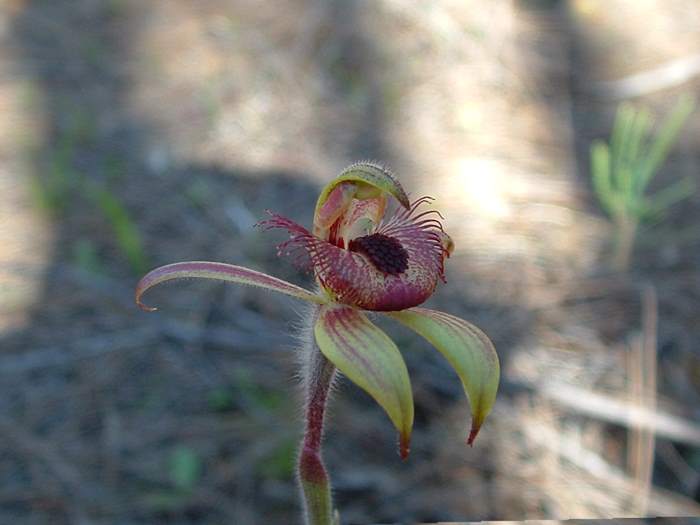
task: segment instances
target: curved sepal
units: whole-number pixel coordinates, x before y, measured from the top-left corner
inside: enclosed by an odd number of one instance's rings
[[[467,444],[472,444],[483,422],[494,404],[499,382],[500,370],[499,361],[494,346],[485,334],[475,326],[459,318],[445,313],[423,308],[413,308],[408,310],[388,313],[387,314],[413,330],[426,339],[443,354],[458,374],[471,405],[472,425]]]
[[[312,302],[322,304],[326,302],[324,298],[293,284],[260,272],[243,267],[222,263],[199,261],[192,261],[171,264],[154,269],[144,276],[137,285],[135,296],[137,305],[147,311],[153,311],[157,308],[145,306],[141,300],[143,294],[152,287],[167,281],[192,278],[209,279],[254,286],[274,291]]]
[[[410,206],[409,199],[403,188],[390,171],[379,165],[367,162],[354,163],[344,170],[323,189],[317,201],[314,217],[318,217],[321,209],[335,188],[342,183],[356,183],[353,197],[360,199],[372,198],[382,194],[392,195],[407,210]]]
[[[314,332],[317,343],[322,353],[344,374],[353,382],[372,396],[385,411],[400,433],[400,455],[405,459],[408,454],[414,414],[414,409],[411,386],[407,370],[402,357],[396,346],[386,334],[373,324],[369,320],[362,312],[352,307],[333,305],[324,305],[320,309]]]

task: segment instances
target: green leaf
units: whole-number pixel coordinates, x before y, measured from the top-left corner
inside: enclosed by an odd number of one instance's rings
[[[637,112],[633,107],[623,104],[619,111],[619,116],[621,124],[619,137],[619,141],[613,148],[614,169],[613,172],[614,183],[616,188],[623,198],[627,205],[631,197],[632,179],[632,172],[630,168],[629,155],[634,135],[635,135],[634,128],[637,117]]]
[[[73,255],[73,260],[77,267],[86,272],[95,274],[99,273],[104,269],[100,259],[99,254],[94,242],[91,240],[86,238],[82,238],[74,242],[72,247]]]
[[[95,201],[110,224],[119,248],[123,251],[133,270],[138,273],[144,272],[148,265],[139,230],[136,224],[131,218],[127,209],[113,193],[106,189],[96,187],[89,193]]]
[[[629,131],[635,112],[631,105],[623,103],[617,111],[610,142],[611,166],[612,183],[615,190],[621,191],[621,182],[620,171],[623,164],[623,155],[629,136]]]
[[[137,284],[135,298],[138,305],[146,311],[153,311],[157,308],[145,306],[140,299],[144,293],[154,286],[171,280],[193,278],[216,280],[254,286],[274,291],[315,303],[323,304],[327,301],[322,297],[293,284],[269,275],[243,267],[222,263],[199,261],[192,261],[171,264],[154,269],[143,277]]]
[[[485,334],[475,326],[457,317],[444,313],[423,308],[413,308],[408,310],[387,313],[389,316],[399,321],[425,338],[443,354],[458,374],[471,405],[472,424],[467,443],[472,444],[479,430],[495,401],[499,382],[500,370],[499,361],[494,346]]]
[[[637,112],[636,118],[634,122],[634,125],[630,131],[629,148],[627,154],[626,164],[631,174],[630,198],[639,198],[642,194],[638,185],[640,159],[642,150],[646,148],[646,140],[649,135],[652,124],[652,117],[649,111],[645,108],[641,108]]]
[[[645,211],[647,215],[652,216],[659,214],[663,214],[666,210],[675,204],[690,197],[694,194],[697,185],[694,179],[690,177],[686,177],[681,179],[661,190],[649,198],[649,204]]]
[[[256,466],[259,473],[264,479],[291,479],[294,473],[295,465],[298,453],[296,439],[287,438],[283,440],[273,449],[260,459]]]
[[[637,182],[640,194],[646,188],[658,169],[664,162],[682,127],[695,108],[695,100],[689,96],[682,96],[674,108],[671,114],[661,127],[655,139],[650,146],[648,154],[645,158],[640,161],[639,173]]]
[[[595,141],[591,147],[591,166],[593,187],[601,203],[607,212],[611,215],[616,215],[615,195],[611,183],[610,156],[608,145],[601,141]]]
[[[385,411],[400,434],[400,453],[403,459],[408,455],[414,412],[412,393],[409,377],[404,361],[396,346],[386,334],[368,320],[362,312],[351,307],[336,305],[321,306],[315,328],[315,339],[322,353],[344,374],[353,382],[372,396]]]
[[[193,489],[200,477],[202,468],[201,462],[199,457],[193,449],[182,446],[176,448],[171,456],[170,465],[170,476],[173,483],[178,489],[185,491],[189,491]]]

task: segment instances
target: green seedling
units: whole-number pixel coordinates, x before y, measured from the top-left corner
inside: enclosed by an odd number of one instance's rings
[[[77,267],[86,272],[95,274],[99,273],[103,270],[102,265],[95,243],[88,239],[82,238],[84,239],[79,239],[72,245],[73,257],[73,262]]]
[[[668,118],[659,129],[656,135],[652,136],[652,116],[646,108],[637,109],[626,103],[618,109],[609,144],[599,140],[592,143],[590,155],[591,171],[593,187],[599,201],[614,223],[616,232],[613,260],[613,267],[619,271],[627,271],[640,222],[661,216],[677,203],[691,196],[695,192],[696,183],[690,176],[679,180],[653,194],[649,194],[649,187],[663,165],[683,126],[695,107],[694,99],[685,96],[680,99]]]
[[[194,450],[188,447],[180,446],[174,450],[170,459],[169,468],[170,479],[174,486],[181,492],[189,492],[193,490],[201,477],[202,469],[202,463],[200,458]]]
[[[256,467],[262,476],[268,479],[274,479],[281,480],[290,479],[294,473],[295,463],[297,456],[297,447],[296,442],[291,439],[284,439],[279,445],[274,448],[257,463]]]
[[[136,224],[131,218],[127,209],[113,193],[103,187],[94,186],[87,192],[109,223],[115,237],[118,246],[125,256],[134,272],[141,273],[148,267],[148,263],[143,246],[140,233]]]
[[[59,132],[56,143],[49,152],[47,166],[41,178],[35,178],[34,195],[40,206],[54,215],[60,215],[69,205],[73,196],[79,192],[81,175],[74,167],[76,153],[80,147],[85,147],[94,139],[95,131],[95,124],[93,119],[81,109],[75,109],[70,112],[70,118],[66,127]]]

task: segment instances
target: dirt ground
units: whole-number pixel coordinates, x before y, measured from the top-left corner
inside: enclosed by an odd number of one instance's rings
[[[628,272],[610,270],[612,229],[591,188],[588,154],[592,139],[609,137],[615,110],[623,99],[651,108],[661,119],[684,93],[700,95],[700,6],[695,0],[460,0],[416,1],[90,0],[3,0],[0,11],[0,524],[197,524],[300,523],[294,465],[300,430],[295,330],[300,309],[293,301],[247,288],[184,282],[151,293],[161,311],[145,315],[133,303],[133,287],[141,274],[156,265],[185,260],[224,261],[255,268],[302,285],[311,279],[274,254],[279,237],[253,228],[268,208],[308,225],[319,188],[349,163],[368,158],[391,166],[413,197],[432,194],[458,249],[447,265],[447,283],[428,304],[472,321],[492,337],[501,358],[503,374],[498,402],[473,449],[464,445],[469,413],[458,379],[439,355],[416,337],[391,324],[381,324],[401,348],[412,378],[417,413],[411,457],[401,463],[392,426],[371,398],[343,381],[332,403],[325,453],[344,524],[700,514],[700,191],[670,209],[663,220],[641,229]],[[696,110],[651,190],[683,177],[699,178],[700,116]]]

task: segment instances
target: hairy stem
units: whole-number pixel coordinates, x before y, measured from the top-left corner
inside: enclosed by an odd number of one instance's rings
[[[305,431],[299,458],[298,471],[304,502],[305,517],[307,525],[334,525],[329,476],[322,461],[321,450],[325,412],[328,396],[335,372],[335,368],[319,350],[311,330],[310,337],[310,346],[304,371],[305,389]],[[311,316],[314,323],[317,316]]]

